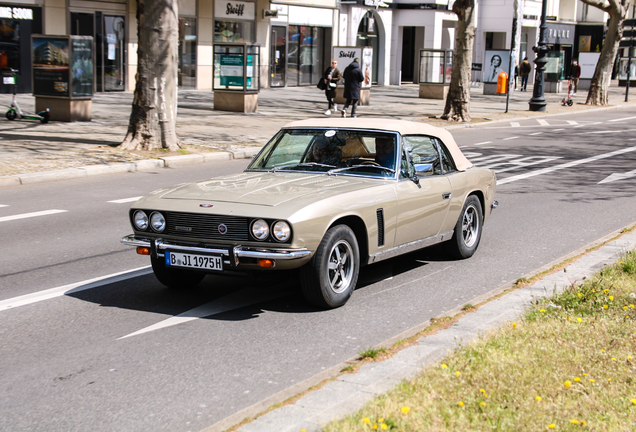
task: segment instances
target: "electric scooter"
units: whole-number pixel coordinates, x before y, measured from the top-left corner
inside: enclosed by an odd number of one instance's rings
[[[566,97],[562,99],[562,106],[572,106],[573,104],[573,100],[571,99],[572,93],[572,82],[570,78],[568,81],[568,92]]]
[[[36,115],[30,115],[23,113],[16,99],[17,89],[17,70],[13,69],[9,69],[11,72],[11,76],[3,76],[4,84],[14,85],[13,97],[11,105],[6,113],[6,118],[9,120],[21,119],[38,120],[43,124],[48,123],[50,116],[49,109],[40,112]]]

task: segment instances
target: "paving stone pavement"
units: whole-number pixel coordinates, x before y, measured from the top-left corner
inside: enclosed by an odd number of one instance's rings
[[[579,258],[567,265],[565,269],[548,275],[532,285],[517,289],[485,303],[476,310],[461,317],[450,327],[419,339],[418,343],[402,350],[387,360],[365,364],[355,373],[344,373],[321,388],[310,392],[292,403],[266,413],[238,429],[238,432],[298,432],[304,429],[308,432],[320,431],[322,426],[333,420],[341,418],[358,410],[375,397],[392,389],[402,381],[413,377],[425,368],[437,363],[450,352],[503,325],[521,318],[533,302],[553,295],[562,291],[573,283],[580,282],[605,266],[614,263],[626,252],[636,249],[636,230],[622,236]],[[505,286],[487,294],[477,301],[496,295],[511,287]],[[616,231],[600,241],[606,241],[620,234]],[[209,432],[220,430],[218,424],[205,430]],[[446,315],[453,316],[461,311],[455,309]],[[579,254],[593,245],[571,254]]]

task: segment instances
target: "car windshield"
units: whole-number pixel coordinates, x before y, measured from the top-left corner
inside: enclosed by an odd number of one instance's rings
[[[349,175],[357,175],[386,178],[395,176],[398,135],[396,133],[358,130],[328,129],[283,129],[271,140],[248,167],[247,170],[288,171],[297,171]]]

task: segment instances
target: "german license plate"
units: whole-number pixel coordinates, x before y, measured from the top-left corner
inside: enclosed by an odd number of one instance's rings
[[[206,270],[221,271],[223,270],[223,262],[222,257],[218,256],[202,255],[174,252],[167,252],[165,254],[165,262],[166,266],[177,267],[181,267]]]

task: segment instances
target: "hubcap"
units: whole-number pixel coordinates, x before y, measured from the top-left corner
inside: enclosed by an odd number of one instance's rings
[[[333,247],[329,255],[328,268],[328,272],[327,276],[329,285],[332,291],[336,293],[341,293],[347,290],[351,282],[353,271],[353,251],[349,243],[343,240],[339,240]]]
[[[466,246],[470,248],[476,243],[478,235],[479,227],[478,223],[479,219],[477,212],[477,210],[473,205],[469,205],[466,209],[463,216],[462,221],[462,233],[463,241]]]

